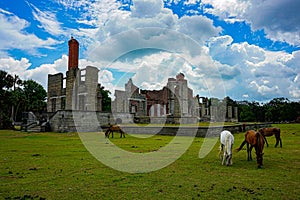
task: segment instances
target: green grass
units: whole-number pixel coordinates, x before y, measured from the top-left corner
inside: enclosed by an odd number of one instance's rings
[[[15,131],[0,131],[0,199],[22,199],[28,198],[45,199],[298,199],[300,195],[300,124],[281,124],[276,126],[281,127],[283,148],[274,148],[275,142],[275,137],[268,137],[269,147],[264,149],[264,169],[257,169],[255,161],[247,161],[245,149],[237,153],[233,152],[233,166],[227,167],[221,165],[218,156],[218,142],[211,151],[204,159],[199,159],[198,154],[204,138],[196,138],[185,154],[172,164],[160,170],[148,173],[134,174],[116,171],[104,165],[97,160],[87,151],[76,133],[33,133],[29,134]],[[167,144],[173,138],[168,136],[156,136],[146,139],[137,138],[129,135],[121,139],[117,133],[111,141],[123,149],[137,153],[154,151]],[[245,134],[235,134],[235,141],[234,148],[239,147]]]

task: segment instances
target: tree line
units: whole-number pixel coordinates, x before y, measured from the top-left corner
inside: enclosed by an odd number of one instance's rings
[[[239,122],[270,122],[274,123],[289,122],[300,122],[300,101],[297,102],[291,101],[287,98],[282,97],[278,98],[275,98],[270,101],[266,103],[261,103],[254,101],[235,101],[226,96],[227,105],[236,106],[238,107],[238,118]]]
[[[17,121],[21,121],[22,116],[22,112],[28,111],[39,112],[46,112],[46,101],[47,93],[43,87],[43,86],[33,80],[21,80],[18,75],[11,75],[4,71],[0,70],[0,128],[9,128],[12,126],[12,122]]]
[[[39,112],[40,113],[47,112],[47,106],[46,102],[47,94],[43,86],[33,80],[21,80],[18,75],[11,75],[4,71],[0,70],[0,128],[8,128],[12,127],[12,122],[18,121],[22,121],[22,113],[25,112],[31,111],[35,113]],[[229,97],[225,97],[226,105],[231,106],[238,107],[238,120],[241,122],[300,122],[300,102],[294,102],[284,97],[276,98],[264,104],[253,101],[234,101]],[[101,90],[103,111],[107,112],[111,111],[111,100],[109,96],[110,92],[102,87]]]

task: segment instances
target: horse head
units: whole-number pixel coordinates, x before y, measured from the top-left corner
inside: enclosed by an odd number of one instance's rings
[[[257,160],[258,168],[262,168],[261,167],[263,164],[263,156],[264,152],[263,154],[264,143],[265,143],[263,135],[259,132],[257,132],[256,135],[257,139],[256,146],[256,156]]]
[[[263,154],[265,153],[258,152],[260,153],[256,153],[257,162],[258,168],[261,168],[263,165]]]

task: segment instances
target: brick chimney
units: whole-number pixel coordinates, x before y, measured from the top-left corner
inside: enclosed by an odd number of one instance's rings
[[[72,37],[71,38],[68,42],[69,50],[68,66],[68,70],[73,69],[78,69],[79,50],[79,44],[77,40]]]

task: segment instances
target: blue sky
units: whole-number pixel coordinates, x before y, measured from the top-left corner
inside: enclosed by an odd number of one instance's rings
[[[80,68],[90,65],[100,68],[99,82],[112,92],[116,89],[124,89],[124,84],[130,77],[136,85],[144,89],[160,89],[165,86],[168,78],[173,77],[180,72],[184,73],[189,85],[194,91],[194,95],[223,98],[228,95],[235,100],[267,101],[277,97],[285,97],[298,102],[300,98],[300,29],[300,0],[269,0],[265,1],[257,0],[114,0],[63,0],[41,1],[36,0],[26,1],[14,1],[2,0],[0,4],[0,68],[12,74],[18,74],[24,79],[33,79],[47,87],[47,75],[61,72],[65,73],[67,68],[68,52],[67,42],[72,35],[80,42]]]

